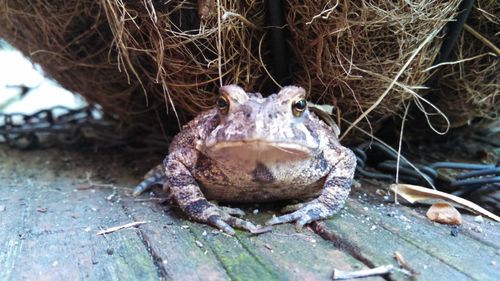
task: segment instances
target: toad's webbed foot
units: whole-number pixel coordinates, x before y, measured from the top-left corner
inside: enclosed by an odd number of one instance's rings
[[[296,227],[299,231],[305,224],[315,221],[331,217],[336,211],[336,210],[317,200],[313,200],[301,208],[291,213],[273,218],[266,222],[266,225],[272,225],[285,223],[290,222],[296,222]]]
[[[236,233],[232,227],[246,230],[257,234],[261,228],[246,220],[237,217],[245,214],[242,210],[236,208],[220,207],[203,199],[201,199],[187,204],[182,208],[188,216],[197,221],[215,226],[228,234],[233,235]]]
[[[155,185],[164,185],[166,181],[166,178],[163,167],[160,163],[145,174],[143,181],[133,189],[133,191],[132,195],[135,197],[145,192]]]

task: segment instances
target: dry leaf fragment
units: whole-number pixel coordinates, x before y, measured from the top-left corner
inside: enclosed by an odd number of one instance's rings
[[[500,223],[500,217],[488,211],[474,203],[468,200],[449,194],[420,186],[407,184],[400,184],[398,185],[394,184],[389,187],[394,192],[395,192],[409,202],[412,203],[418,202],[423,203],[433,203],[439,200],[439,201],[446,200],[469,210],[475,213],[478,213],[483,215]]]
[[[431,221],[435,221],[443,224],[458,225],[462,224],[462,219],[461,215],[455,207],[450,204],[446,202],[439,202],[433,204],[429,209],[426,214]]]

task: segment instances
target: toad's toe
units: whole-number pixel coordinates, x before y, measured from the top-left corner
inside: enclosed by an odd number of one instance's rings
[[[272,225],[281,224],[289,222],[294,221],[298,218],[298,216],[297,212],[293,212],[293,213],[280,216],[276,217],[276,216],[266,222],[266,225]]]
[[[265,224],[268,225],[272,225],[285,223],[290,222],[296,222],[296,228],[301,229],[304,225],[314,221],[330,217],[333,213],[327,206],[322,203],[317,201],[314,201],[307,204],[302,208],[292,213],[276,217],[274,217]]]
[[[226,213],[227,214],[234,216],[236,216],[240,217],[245,215],[245,212],[239,208],[234,208],[222,206],[219,206],[220,210]]]
[[[132,196],[136,197],[147,191],[151,189],[153,185],[158,184],[154,181],[151,181],[147,179],[146,179],[143,181],[133,189]]]
[[[207,221],[214,226],[228,234],[232,236],[236,234],[235,233],[234,229],[221,218],[221,216],[217,215],[213,215],[209,217]]]
[[[189,208],[187,213],[193,218],[198,221],[208,223],[216,227],[221,230],[230,235],[235,235],[235,232],[233,228],[243,229],[249,231],[253,233],[260,233],[260,228],[252,223],[246,220],[237,217],[232,215],[242,215],[244,214],[243,210],[226,207],[221,207],[203,200],[204,204],[197,203],[199,208]]]
[[[166,181],[165,173],[164,173],[162,165],[157,165],[147,173],[146,174],[143,181],[133,189],[132,196],[136,197],[140,195],[150,189],[155,185],[164,185]]]

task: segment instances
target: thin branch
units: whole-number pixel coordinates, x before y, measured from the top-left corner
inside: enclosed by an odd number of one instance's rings
[[[391,273],[394,269],[392,265],[384,265],[386,266],[382,266],[374,268],[356,271],[344,271],[336,269],[335,268],[333,274],[332,279],[335,280],[342,280],[356,278],[360,278],[379,275],[383,275]]]
[[[486,45],[490,48],[495,52],[497,56],[500,56],[500,49],[497,47],[489,40],[474,29],[470,26],[466,24],[464,25],[464,29],[470,33],[475,37]]]
[[[104,230],[99,231],[96,235],[98,236],[101,235],[107,234],[121,230],[127,228],[133,227],[144,224],[150,222],[148,221],[140,221],[136,222],[133,222],[126,224],[109,228]]]

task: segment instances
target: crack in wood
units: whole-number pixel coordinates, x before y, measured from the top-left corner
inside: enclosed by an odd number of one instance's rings
[[[148,236],[140,229],[138,227],[137,235],[145,247],[147,252],[154,264],[159,278],[161,279],[159,280],[167,280],[172,278],[169,278],[167,269],[164,264],[163,260],[158,253],[154,250],[149,241],[150,240]],[[136,219],[127,208],[127,207],[122,204],[121,205],[121,206],[125,214],[130,217],[134,219],[134,222]]]
[[[265,262],[262,261],[261,258],[248,248],[246,244],[242,242],[239,236],[237,234],[235,237],[240,245],[249,253],[249,255],[253,257],[257,262],[259,264],[267,271],[270,273],[268,274],[274,274],[273,270],[268,267]]]
[[[430,251],[427,251],[427,249],[422,247],[419,243],[415,243],[414,241],[403,236],[388,227],[381,225],[380,227],[384,229],[403,240],[409,244],[421,250],[426,252],[429,256],[431,256],[440,262],[449,266],[459,272],[463,274],[468,278],[472,280],[474,280],[473,276],[469,275],[468,273],[464,272],[460,268],[439,256],[435,254]]]
[[[172,278],[168,278],[168,275],[167,270],[164,264],[163,260],[150,245],[148,236],[144,234],[140,229],[137,233],[137,234],[139,238],[146,248],[146,249],[152,260],[157,270],[158,275],[161,280],[171,279]]]
[[[216,250],[216,246],[211,243],[207,243],[208,248],[212,253],[225,272],[228,277],[232,280],[241,280],[241,276],[235,275],[234,269],[230,268],[231,264],[228,264],[227,260],[225,261],[222,256],[220,252]],[[259,266],[270,276],[274,276],[274,279],[264,279],[267,280],[278,280],[274,275],[275,273],[262,263],[262,261],[255,256],[239,239],[238,236],[230,237],[236,240],[238,245],[240,245],[249,256],[254,259]],[[190,234],[197,239],[201,239],[201,237],[190,228]],[[223,234],[217,234],[220,235],[225,235]]]
[[[364,264],[370,268],[376,267],[376,265],[368,258],[362,254],[359,248],[355,245],[343,239],[334,233],[326,229],[324,222],[317,222],[317,221],[310,224],[314,232],[325,240],[330,241],[334,244],[334,246],[347,253]],[[393,279],[388,275],[380,276],[386,280],[392,281]]]

